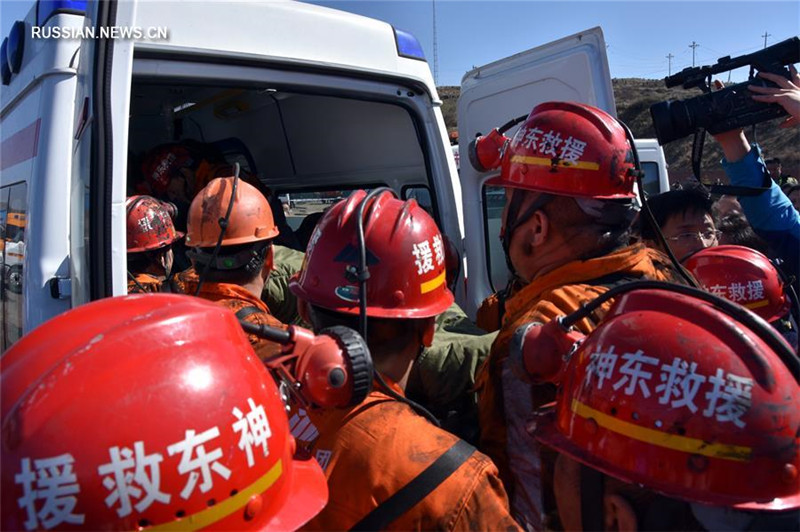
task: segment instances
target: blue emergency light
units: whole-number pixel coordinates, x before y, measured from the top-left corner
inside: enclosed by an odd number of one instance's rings
[[[425,61],[426,61],[422,47],[419,42],[411,33],[395,28],[393,28],[398,52],[398,56]]]
[[[88,0],[38,0],[36,14],[36,26],[43,26],[53,16],[60,13],[80,14],[83,15],[86,11]]]
[[[13,25],[8,37],[8,47],[6,51],[6,56],[9,68],[12,74],[20,73],[24,52],[26,25],[24,21],[18,20]]]
[[[11,78],[11,71],[7,59],[8,38],[6,37],[3,41],[0,47],[0,68],[2,80],[2,85],[9,85]]]

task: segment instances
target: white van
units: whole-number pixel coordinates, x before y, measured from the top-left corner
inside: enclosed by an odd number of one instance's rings
[[[643,185],[645,190],[645,194],[649,196],[656,195],[670,190],[670,186],[666,161],[663,149],[658,143],[657,139],[651,138],[635,139],[636,148],[639,156],[642,169],[645,175],[643,179]]]
[[[26,215],[20,293],[2,289],[2,349],[53,315],[89,301],[126,293],[125,199],[139,177],[141,156],[157,145],[189,138],[214,145],[232,161],[239,161],[289,204],[310,197],[336,198],[353,189],[389,185],[403,198],[414,197],[433,214],[443,232],[465,251],[469,280],[458,284],[457,299],[472,315],[483,297],[502,285],[502,271],[496,266],[498,199],[481,185],[488,178],[463,164],[459,179],[429,66],[415,38],[383,22],[299,2],[162,2],[62,0],[38,3],[3,42],[3,87],[0,114],[2,129],[2,170],[0,174],[0,226],[6,234],[7,218],[13,214]],[[465,77],[459,109],[462,143],[550,99],[571,99],[597,105],[613,113],[614,107],[602,33],[598,28],[469,72]],[[33,26],[99,34],[101,28],[167,29],[169,38],[156,40],[30,38]]]

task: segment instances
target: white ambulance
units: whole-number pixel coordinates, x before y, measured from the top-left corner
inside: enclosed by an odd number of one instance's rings
[[[462,247],[468,266],[458,284],[457,299],[471,315],[486,295],[505,285],[506,273],[497,236],[502,197],[483,183],[490,177],[463,163],[458,176],[431,71],[416,38],[386,23],[301,2],[190,2],[39,0],[24,21],[17,21],[2,45],[2,169],[0,175],[0,227],[6,235],[10,216],[24,215],[22,268],[15,268],[14,291],[2,282],[2,349],[52,316],[88,301],[126,293],[125,199],[139,178],[141,157],[158,144],[190,139],[212,144],[260,178],[274,193],[294,198],[345,195],[353,189],[389,185],[403,198],[414,197],[433,214],[443,232]],[[586,102],[614,113],[614,101],[601,29],[595,28],[474,70],[465,76],[459,105],[461,154],[468,140],[532,109],[537,103],[558,98]]]

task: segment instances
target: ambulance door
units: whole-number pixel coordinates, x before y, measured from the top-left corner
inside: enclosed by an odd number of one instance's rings
[[[103,0],[89,3],[86,12],[86,26],[95,28],[96,38],[84,40],[81,50],[74,124],[73,164],[71,180],[70,253],[72,303],[76,305],[105,297],[126,293],[125,220],[124,206],[126,193],[128,128],[133,47],[133,40],[102,38],[100,27],[133,27],[136,2],[128,1]]]
[[[467,298],[467,312],[473,317],[482,300],[491,293],[505,287],[508,280],[508,272],[499,237],[501,217],[505,199],[503,189],[484,185],[485,181],[497,173],[481,173],[474,169],[468,160],[468,146],[471,140],[515,118],[528,114],[539,103],[553,100],[582,102],[598,107],[616,116],[616,111],[604,40],[601,28],[597,27],[576,34],[474,69],[463,76],[458,106],[459,150],[461,155],[460,176],[464,211],[465,243],[468,267]],[[516,126],[505,133],[510,138],[516,131]]]

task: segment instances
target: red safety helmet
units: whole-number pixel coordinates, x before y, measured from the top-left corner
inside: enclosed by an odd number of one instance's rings
[[[175,230],[172,218],[175,214],[173,205],[164,203],[150,196],[142,195],[127,197],[126,204],[127,252],[132,253],[153,250],[165,247],[182,238],[184,234]]]
[[[84,305],[55,318],[23,337],[0,360],[2,391],[2,526],[4,530],[64,528],[137,530],[146,527],[294,530],[313,517],[327,502],[327,483],[316,461],[293,458],[295,443],[289,431],[285,407],[272,377],[255,354],[232,312],[205,300],[180,295],[150,294],[110,298]]]
[[[442,237],[433,219],[415,200],[401,201],[388,191],[377,195],[365,209],[364,230],[367,266],[369,273],[367,284],[367,315],[382,318],[423,318],[436,316],[452,305],[454,298],[446,284],[445,251]],[[302,270],[290,280],[290,288],[294,294],[312,304],[334,311],[357,315],[359,311],[359,283],[353,273],[359,265],[360,255],[357,228],[357,210],[367,193],[359,189],[329,209],[318,223],[311,237]]]
[[[596,470],[627,483],[640,485],[669,497],[704,504],[754,510],[784,510],[800,508],[800,384],[787,365],[793,356],[786,345],[782,356],[743,323],[703,301],[665,290],[636,290],[619,297],[600,326],[581,343],[575,353],[568,356],[554,413],[540,415],[533,432],[538,440]]]
[[[275,238],[279,233],[269,203],[262,193],[242,179],[238,179],[235,199],[222,242],[222,246],[250,243]],[[230,176],[214,179],[195,196],[189,209],[186,245],[193,247],[211,247],[216,246],[221,230],[220,220],[225,218],[230,204],[235,178]]]
[[[705,289],[714,294],[739,304],[751,310],[769,322],[786,316],[790,312],[791,302],[784,292],[784,284],[779,273],[766,256],[751,248],[733,245],[722,245],[703,249],[691,255],[684,261],[684,265],[694,276]]]
[[[152,192],[160,196],[165,194],[171,180],[178,175],[181,168],[194,166],[197,161],[191,150],[182,144],[166,144],[157,147],[150,151],[142,162],[142,173],[145,181],[151,188]]]
[[[546,102],[536,106],[510,142],[502,144],[497,141],[497,134],[487,136],[486,144],[493,150],[502,149],[501,175],[489,180],[487,184],[568,196],[602,199],[634,198],[635,169],[633,153],[624,129],[616,119],[598,108],[573,102]],[[490,160],[498,161],[496,157],[489,156],[478,145],[477,156],[483,166]]]

